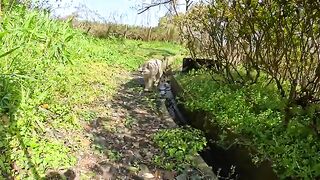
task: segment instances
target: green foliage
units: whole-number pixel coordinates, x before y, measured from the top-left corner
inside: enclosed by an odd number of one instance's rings
[[[81,112],[81,116],[85,122],[86,121],[90,122],[95,119],[96,119],[97,115],[97,113],[92,111],[83,111],[85,112]]]
[[[107,153],[109,159],[113,161],[119,161],[122,157],[121,153],[117,152],[119,151],[113,150],[108,150]]]
[[[214,68],[213,78],[219,73],[221,80],[227,83],[248,84],[253,84],[266,77],[268,81],[275,83],[278,91],[287,103],[286,106],[284,122],[287,126],[291,115],[290,109],[296,106],[300,106],[303,108],[317,104],[320,98],[319,93],[319,83],[320,67],[318,62],[317,43],[312,39],[316,39],[320,36],[319,24],[314,22],[320,22],[319,5],[316,1],[310,1],[290,0],[285,2],[277,0],[273,1],[254,1],[240,0],[236,1],[221,0],[217,0],[206,3],[200,3],[194,6],[184,17],[182,23],[187,31],[183,31],[192,57],[213,59],[219,68]],[[314,127],[320,125],[311,120]],[[314,130],[319,134],[319,130]],[[264,73],[264,77],[260,75]]]
[[[124,123],[125,127],[130,128],[132,128],[132,126],[135,122],[136,121],[133,117],[129,116],[128,118],[127,116]]]
[[[298,112],[292,117],[295,120],[290,122],[286,129],[283,124],[285,102],[278,92],[274,84],[270,84],[267,86],[261,82],[251,85],[242,86],[220,83],[212,79],[210,74],[206,72],[192,73],[186,76],[180,76],[179,81],[184,88],[188,98],[183,103],[191,110],[204,110],[212,114],[212,121],[218,124],[224,130],[222,134],[219,143],[223,146],[228,146],[235,142],[241,144],[255,147],[257,150],[257,154],[253,156],[253,160],[257,163],[270,158],[272,160],[275,170],[281,178],[289,178],[287,177],[313,179],[319,175],[319,164],[320,160],[319,153],[320,144],[314,132],[307,126],[309,116]],[[231,132],[243,136],[235,140],[226,139],[228,132]]]
[[[245,137],[245,139],[236,139],[239,143],[252,145],[258,149],[258,155],[253,158],[257,163],[269,157],[274,163],[274,168],[282,178],[313,179],[319,176],[319,140],[319,72],[320,68],[316,51],[318,46],[313,39],[317,39],[320,33],[318,24],[319,18],[318,3],[311,1],[299,1],[295,0],[283,1],[251,1],[241,0],[237,1],[218,0],[195,5],[180,21],[188,31],[184,31],[191,57],[206,58],[214,60],[218,68],[213,68],[210,74],[206,73],[193,74],[193,76],[182,77],[181,82],[186,89],[186,93],[191,94],[190,98],[185,102],[186,106],[192,110],[204,110],[212,113],[214,119],[224,130],[220,144],[226,143],[226,134],[230,131]]]
[[[202,150],[206,145],[206,140],[202,132],[196,129],[188,128],[184,129],[178,128],[167,130],[162,130],[156,133],[154,137],[155,142],[164,152],[165,158],[158,156],[154,159],[155,163],[160,166],[167,169],[179,169],[188,164],[192,164],[192,157],[198,152]]]

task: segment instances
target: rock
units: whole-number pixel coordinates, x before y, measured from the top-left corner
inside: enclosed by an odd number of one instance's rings
[[[141,141],[139,141],[139,146],[142,148],[148,148],[149,143],[143,140]],[[149,151],[146,149],[142,150],[144,151]],[[148,152],[144,152],[146,153]]]
[[[145,179],[150,179],[154,178],[154,175],[150,173],[149,169],[146,165],[142,164],[138,167],[140,167],[140,173],[139,171],[138,176],[143,177]]]
[[[135,161],[136,157],[132,154],[129,155],[125,158],[123,160],[126,164],[131,165],[131,163],[133,163]]]
[[[129,166],[128,169],[129,171],[135,173],[139,171],[139,168],[131,166]]]
[[[130,143],[135,140],[134,139],[132,136],[125,134],[123,138],[126,143]]]
[[[134,142],[132,143],[135,148],[139,148],[139,142]]]
[[[108,103],[104,105],[106,106],[104,107],[111,108],[112,106],[112,104]]]
[[[134,151],[134,156],[139,159],[142,159],[143,158],[141,154],[137,151],[135,153]]]
[[[150,179],[154,178],[154,175],[150,173],[145,173],[141,176],[146,179]]]
[[[149,173],[149,170],[147,166],[143,164],[141,164],[140,167],[140,173],[142,174]]]
[[[136,175],[133,175],[129,178],[132,178],[134,180],[143,180],[145,179]]]
[[[152,159],[153,155],[153,153],[152,153],[148,151],[148,152],[145,153],[145,158],[148,159]]]
[[[112,117],[119,117],[119,114],[117,113],[112,113]]]
[[[106,172],[110,172],[112,165],[113,164],[106,162],[108,161],[102,161],[104,162],[100,162],[99,164],[104,171]]]

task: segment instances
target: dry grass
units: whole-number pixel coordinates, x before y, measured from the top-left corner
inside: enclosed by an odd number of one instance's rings
[[[179,42],[180,38],[178,28],[173,25],[168,25],[165,27],[144,27],[124,25],[119,24],[107,23],[108,24],[94,22],[90,22],[73,20],[72,24],[74,28],[80,29],[96,37],[101,38],[105,38],[114,37],[130,39],[136,40],[153,41],[160,41]]]

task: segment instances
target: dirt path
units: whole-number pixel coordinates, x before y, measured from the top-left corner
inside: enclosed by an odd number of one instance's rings
[[[112,97],[106,96],[101,97],[91,104],[84,107],[77,107],[76,111],[87,112],[88,117],[83,120],[83,127],[84,131],[74,133],[72,131],[64,133],[64,137],[69,137],[67,141],[70,147],[75,147],[80,144],[81,148],[74,148],[74,152],[78,159],[76,166],[67,170],[55,171],[47,173],[46,179],[63,179],[62,177],[72,180],[89,179],[101,179],[105,180],[114,179],[118,179],[122,180],[129,179],[146,179],[159,180],[166,179],[170,180],[176,177],[181,180],[187,179],[192,176],[192,179],[214,179],[214,175],[206,164],[199,156],[195,156],[193,161],[197,164],[198,167],[190,167],[181,174],[173,171],[168,171],[155,167],[154,157],[163,155],[152,140],[152,136],[161,129],[168,129],[177,127],[166,110],[159,111],[157,104],[159,100],[157,93],[147,93],[143,92],[143,81],[138,73],[129,74],[125,71],[113,73],[113,77],[109,78],[111,83],[115,82],[119,85],[116,92]],[[104,83],[98,82],[92,86],[95,88],[104,88]],[[200,178],[206,176],[210,178]]]
[[[89,151],[80,155],[77,167],[73,169],[75,179],[157,179],[173,179],[176,174],[174,173],[155,168],[153,161],[154,156],[161,154],[152,141],[152,135],[160,129],[175,127],[175,123],[166,115],[160,117],[156,107],[156,95],[151,93],[145,94],[141,85],[141,80],[137,74],[124,75],[123,81],[118,91],[111,101],[106,101],[102,100],[93,105],[92,109],[100,109],[101,111],[95,119],[88,125],[85,128],[91,141],[90,146],[98,149],[99,153]]]

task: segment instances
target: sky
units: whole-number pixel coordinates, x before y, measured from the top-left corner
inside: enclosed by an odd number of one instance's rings
[[[124,24],[143,26],[157,26],[158,24],[159,18],[163,17],[167,12],[167,8],[163,6],[159,7],[155,7],[144,13],[140,15],[138,15],[137,5],[141,5],[142,1],[146,3],[150,2],[151,0],[88,0],[61,0],[61,2],[57,3],[56,0],[49,0],[49,4],[51,5],[53,12],[53,16],[63,17],[71,14],[74,12],[79,12],[80,19],[84,19],[96,21],[109,22],[114,22]]]

